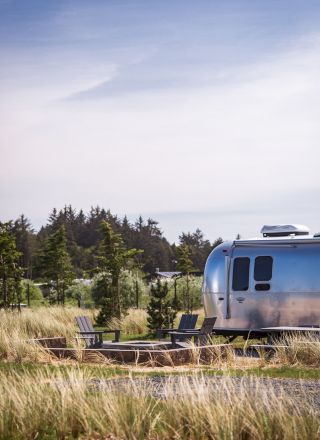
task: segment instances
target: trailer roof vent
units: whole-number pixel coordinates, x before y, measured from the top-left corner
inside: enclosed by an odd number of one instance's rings
[[[264,237],[278,237],[294,235],[309,235],[310,230],[307,226],[294,224],[292,225],[264,225],[261,230],[261,234],[262,233]]]

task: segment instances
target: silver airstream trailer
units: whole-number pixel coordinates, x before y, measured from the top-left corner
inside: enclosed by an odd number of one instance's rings
[[[215,248],[209,256],[205,267],[203,289],[203,300],[205,311],[207,317],[217,316],[216,327],[228,329],[258,329],[267,327],[290,326],[318,326],[320,322],[320,234],[311,236],[307,227],[299,225],[279,225],[275,226],[264,226],[261,231],[263,237],[245,240],[241,239],[230,242],[225,242]]]

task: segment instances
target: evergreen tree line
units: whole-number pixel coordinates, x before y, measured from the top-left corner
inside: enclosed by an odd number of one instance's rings
[[[75,299],[80,307],[86,290],[83,286],[75,285],[76,277],[94,278],[94,284],[90,289],[90,294],[95,306],[101,308],[96,322],[101,325],[108,323],[112,317],[120,319],[133,302],[139,308],[139,282],[149,274],[160,269],[164,271],[175,269],[182,272],[184,280],[182,291],[178,296],[177,280],[174,281],[174,294],[170,296],[168,283],[157,282],[151,286],[148,302],[149,324],[150,329],[172,323],[177,311],[184,309],[188,314],[199,305],[199,295],[194,296],[195,290],[192,281],[192,273],[199,270],[200,265],[204,263],[211,249],[223,240],[219,239],[212,244],[204,239],[200,229],[194,233],[182,234],[179,238],[179,245],[172,245],[163,237],[156,221],[149,219],[145,223],[141,217],[132,225],[126,218],[120,220],[109,212],[99,208],[93,208],[87,216],[81,210],[78,214],[70,205],[61,211],[53,210],[46,225],[36,234],[28,220],[22,215],[15,222],[0,223],[0,268],[1,306],[6,308],[19,305],[24,297],[30,306],[30,295],[37,295],[35,287],[30,281],[32,279],[45,280],[50,290],[45,299],[50,303],[65,304],[66,296]],[[132,288],[133,275],[135,288]]]
[[[152,274],[158,269],[162,271],[173,271],[178,270],[177,266],[179,257],[178,247],[187,246],[193,270],[198,271],[203,271],[206,259],[213,248],[223,241],[220,237],[212,243],[204,238],[203,233],[198,229],[194,232],[182,233],[179,238],[179,244],[170,244],[163,235],[158,222],[150,218],[145,221],[141,216],[133,223],[129,222],[127,217],[120,218],[109,211],[99,207],[91,208],[90,212],[85,214],[82,209],[78,212],[69,205],[60,210],[53,209],[48,218],[47,224],[43,226],[37,233],[27,218],[23,215],[14,221],[9,222],[11,231],[15,237],[16,249],[19,254],[19,262],[24,271],[23,276],[29,279],[39,280],[47,278],[47,266],[41,258],[49,240],[63,226],[65,231],[67,250],[72,268],[72,276],[77,278],[92,277],[97,266],[97,256],[99,252],[99,245],[102,239],[101,222],[106,221],[115,233],[120,234],[126,249],[138,249],[144,251],[135,256],[140,268],[145,274]]]

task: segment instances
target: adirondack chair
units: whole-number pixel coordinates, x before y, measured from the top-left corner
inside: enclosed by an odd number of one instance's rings
[[[191,330],[195,329],[196,323],[198,318],[198,314],[182,314],[178,327],[178,328],[173,329],[175,328],[158,329],[157,332],[157,337],[160,339],[164,337],[167,334],[172,331],[175,331],[182,332],[186,330]],[[181,335],[181,340],[184,339]]]
[[[77,332],[81,335],[79,338],[84,340],[87,348],[95,348],[103,346],[103,334],[114,333],[115,337],[112,342],[120,342],[120,329],[98,331],[94,329],[92,324],[90,318],[86,316],[78,316],[75,318],[81,332]]]
[[[185,347],[187,345],[182,341],[178,338],[183,337],[188,340],[194,339],[196,345],[205,345],[209,342],[217,317],[212,317],[210,318],[205,318],[202,325],[200,329],[180,331],[170,331],[168,332],[171,338],[171,342],[173,348],[180,345]]]

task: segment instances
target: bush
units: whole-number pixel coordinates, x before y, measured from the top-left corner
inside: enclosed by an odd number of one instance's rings
[[[29,290],[29,297],[31,301],[35,301],[39,302],[43,301],[43,297],[41,289],[30,280],[25,279],[21,281],[21,302],[23,303],[27,303],[28,299],[28,288]]]
[[[92,295],[92,291],[91,280],[76,280],[65,292],[66,297],[73,300],[77,302],[78,307],[90,308],[94,307],[94,303]]]
[[[121,272],[120,279],[120,287],[123,297],[124,303],[126,308],[133,307],[144,307],[147,305],[149,298],[148,291],[148,287],[142,278],[141,273],[134,273],[129,270],[125,270]]]
[[[137,305],[137,293],[138,295],[138,303],[139,307],[147,306],[148,298],[148,288],[142,278],[141,273],[134,273],[129,270],[122,270],[120,277],[120,287],[122,302],[122,309],[126,310]],[[92,292],[93,300],[96,306],[102,305],[105,301],[108,290],[111,286],[111,274],[106,272],[102,272],[93,277]]]
[[[192,306],[192,310],[198,309],[198,308],[202,307],[201,302],[201,293],[203,278],[189,275],[189,292]],[[186,276],[176,278],[176,293],[178,302],[178,306],[180,310],[187,310],[187,300],[186,295],[187,287]],[[172,300],[174,297],[174,283],[175,283],[174,279],[168,280],[169,292],[169,296]]]
[[[168,298],[168,282],[162,282],[158,278],[157,282],[151,285],[151,299],[147,309],[148,317],[148,326],[151,332],[156,333],[157,329],[166,328],[172,328],[174,320],[176,316],[176,311],[174,307],[173,301]]]

